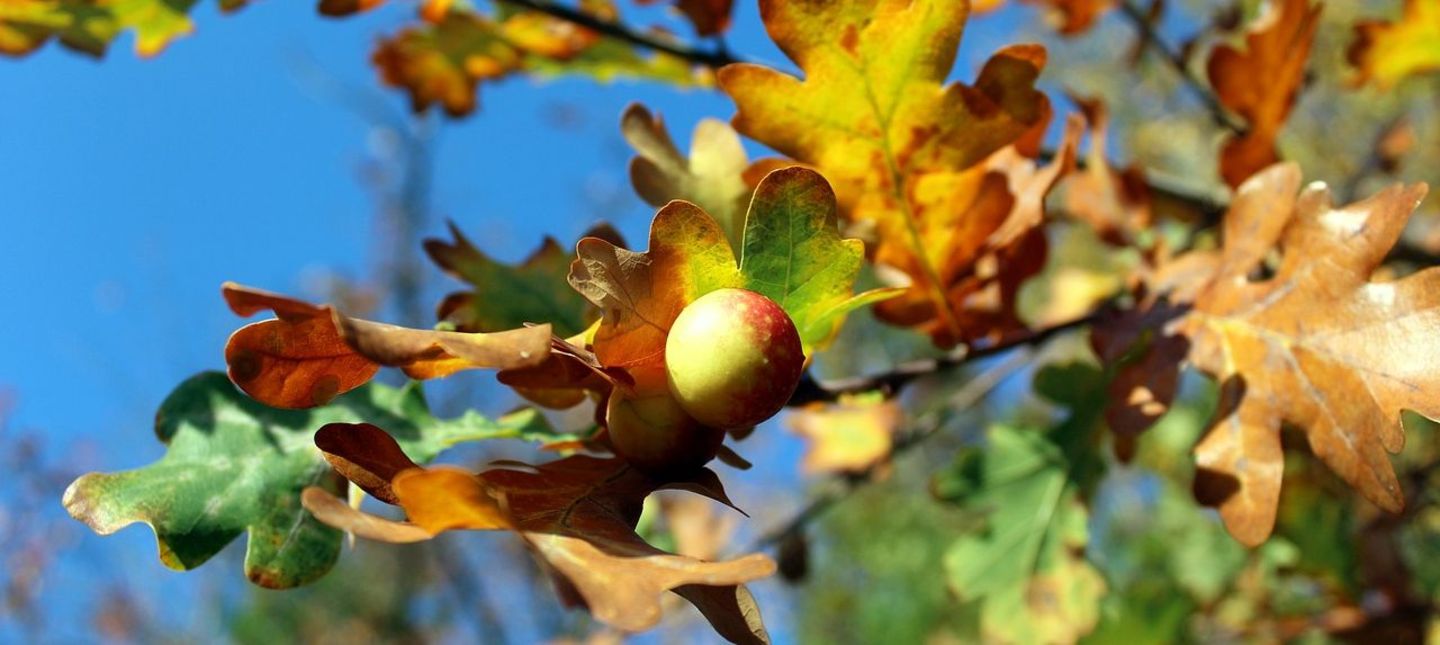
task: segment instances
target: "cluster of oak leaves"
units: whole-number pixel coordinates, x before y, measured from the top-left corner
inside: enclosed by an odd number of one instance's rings
[[[1208,75],[1222,104],[1248,124],[1221,151],[1221,174],[1235,190],[1216,248],[1185,249],[1150,234],[1149,198],[1135,171],[1117,171],[1104,161],[1104,106],[1082,102],[1093,135],[1084,170],[1077,170],[1077,146],[1087,118],[1069,117],[1058,151],[1042,156],[1039,144],[1053,116],[1049,100],[1033,87],[1047,56],[1039,46],[1010,46],[993,55],[974,83],[945,85],[968,13],[963,0],[761,1],[766,29],[804,78],[749,63],[724,66],[711,78],[676,57],[647,56],[548,14],[506,9],[488,17],[444,0],[427,0],[420,24],[384,41],[374,56],[385,81],[408,90],[418,110],[437,103],[456,116],[473,110],[477,82],[521,70],[542,73],[561,65],[591,65],[591,73],[643,75],[718,85],[738,105],[732,124],[702,122],[688,157],[676,149],[659,119],[637,105],[624,114],[621,129],[638,154],[630,168],[635,189],[658,210],[645,252],[631,251],[607,228],[581,239],[573,256],[551,240],[518,268],[494,263],[460,235],[426,245],[437,264],[474,287],[443,301],[436,330],[409,329],[352,318],[333,308],[228,284],[223,296],[237,315],[274,314],[235,332],[225,349],[229,377],[208,373],[183,384],[159,410],[157,432],[170,448],[163,460],[141,470],[81,477],[65,494],[70,513],[105,534],[138,520],[154,528],[165,564],[192,569],[248,530],[246,574],[263,587],[292,587],[320,577],[339,555],[341,531],[390,542],[420,541],[456,529],[511,530],[544,562],[563,598],[621,630],[644,630],[659,621],[664,593],[671,590],[695,605],[725,639],[767,641],[760,613],[743,585],[776,570],[763,553],[716,563],[662,552],[634,532],[644,497],[660,489],[681,489],[731,504],[709,468],[636,468],[611,454],[607,400],[665,395],[666,339],[672,324],[691,302],[720,289],[751,289],[784,308],[807,359],[834,337],[847,313],[868,305],[883,322],[921,331],[944,349],[1000,345],[1031,333],[1015,313],[1019,288],[1046,264],[1046,195],[1063,182],[1069,213],[1117,248],[1139,249],[1142,260],[1123,293],[1091,298],[1090,339],[1109,380],[1105,418],[1121,458],[1169,406],[1186,363],[1211,376],[1222,386],[1220,408],[1195,452],[1199,501],[1215,506],[1235,539],[1257,546],[1273,528],[1282,475],[1281,425],[1301,428],[1314,454],[1370,501],[1392,511],[1404,503],[1388,456],[1402,447],[1401,410],[1439,418],[1440,274],[1432,269],[1389,281],[1371,280],[1426,188],[1398,185],[1357,203],[1337,208],[1323,186],[1304,187],[1295,165],[1278,163],[1274,142],[1301,84],[1319,9],[1305,0],[1276,0],[1238,47],[1218,46],[1209,58]],[[191,28],[181,3],[21,0],[0,4],[0,52],[26,53],[53,37],[74,48],[98,52],[121,30],[134,28],[143,54]],[[532,409],[500,418],[433,419],[414,385],[398,390],[368,383],[382,366],[398,367],[417,381],[484,367],[537,406],[595,405],[597,432],[582,436],[556,433]],[[1440,62],[1402,53],[1440,37],[1440,2],[1407,0],[1405,21],[1362,25],[1351,57],[1364,77],[1384,85]],[[537,465],[501,463],[479,473],[420,465],[456,442],[503,437],[530,439],[570,456]],[[725,29],[730,2],[678,0],[702,36]],[[367,514],[343,500],[346,482],[404,511],[405,522]],[[1109,2],[1053,2],[1067,14],[1066,31],[1083,30]],[[340,16],[372,7],[376,0],[323,0],[321,12]],[[868,261],[891,285],[855,294],[856,279]],[[785,155],[751,163],[735,131]],[[706,453],[742,470],[748,463],[724,445]],[[585,0],[579,10],[613,18],[609,3]],[[748,435],[748,425],[728,431],[733,444]]]

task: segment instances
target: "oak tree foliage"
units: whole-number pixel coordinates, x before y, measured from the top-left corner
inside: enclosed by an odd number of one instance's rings
[[[683,151],[661,117],[638,103],[616,117],[634,156],[626,171],[639,198],[655,209],[647,240],[629,243],[604,224],[577,240],[546,239],[519,265],[498,262],[459,225],[424,246],[436,266],[464,285],[438,303],[434,328],[408,328],[352,317],[342,310],[228,282],[220,291],[235,315],[269,317],[237,328],[223,349],[226,368],[182,382],[156,414],[164,458],[131,471],[83,475],[63,495],[69,513],[103,535],[140,521],[154,530],[162,563],[177,570],[197,567],[244,533],[246,577],[262,587],[287,588],[314,582],[340,557],[343,536],[405,544],[460,530],[509,532],[533,554],[564,602],[623,632],[654,628],[678,594],[731,642],[769,642],[762,610],[747,586],[775,574],[805,576],[807,513],[753,544],[681,549],[696,540],[658,539],[640,519],[647,497],[677,490],[739,515],[714,468],[743,480],[750,427],[700,428],[672,373],[691,369],[736,406],[750,405],[757,386],[742,359],[687,363],[667,339],[690,303],[725,288],[755,291],[784,311],[782,324],[763,327],[746,307],[701,322],[715,343],[751,342],[767,363],[774,335],[794,329],[807,371],[797,382],[758,384],[793,392],[785,424],[807,443],[803,472],[855,491],[878,482],[902,500],[868,510],[919,525],[946,545],[916,565],[972,615],[969,637],[1008,643],[1179,637],[1188,615],[1246,607],[1258,637],[1294,635],[1281,607],[1256,600],[1301,569],[1350,566],[1309,560],[1328,534],[1347,545],[1359,516],[1380,527],[1388,514],[1434,512],[1429,494],[1405,509],[1437,461],[1404,456],[1407,426],[1429,443],[1440,408],[1440,278],[1429,250],[1403,235],[1427,187],[1388,180],[1372,191],[1307,183],[1284,135],[1322,66],[1329,8],[1311,0],[1248,2],[1200,26],[1184,49],[1163,42],[1160,1],[1030,0],[1065,38],[1080,43],[1114,19],[1138,31],[1134,64],[1166,67],[1197,103],[1214,149],[1189,161],[1214,185],[1189,192],[1151,172],[1154,159],[1118,164],[1109,145],[1136,108],[1045,86],[1052,55],[1042,44],[1007,44],[972,72],[955,66],[963,34],[1005,2],[953,0],[758,1],[763,28],[790,63],[781,68],[741,59],[723,46],[734,2],[674,0],[692,35],[629,23],[630,7],[610,0],[458,2],[423,0],[411,21],[374,44],[378,81],[403,93],[415,111],[484,119],[480,87],[506,77],[570,74],[712,89],[734,102],[734,116],[700,121]],[[152,57],[192,30],[192,0],[10,0],[0,3],[0,53],[22,57],[49,43],[101,57],[120,33],[133,32],[138,54]],[[1440,1],[1403,0],[1391,14],[1347,19],[1342,91],[1433,85],[1440,66]],[[1327,604],[1304,625],[1357,633],[1417,602],[1415,588],[1365,584],[1337,573],[1322,584]],[[436,419],[426,406],[420,382],[474,369],[492,370],[526,405],[503,415]],[[637,431],[658,446],[681,430],[726,438],[710,466],[667,471],[626,463],[611,437]],[[470,468],[425,465],[455,443],[503,440],[538,442],[545,458]],[[1107,486],[1147,467],[1162,513],[1128,519],[1101,499]],[[1000,380],[972,367],[1010,359],[1033,376],[1033,392],[992,397],[1015,415],[977,412]],[[834,365],[898,337],[929,348],[872,370],[834,375]],[[895,465],[910,447],[948,435],[958,449],[921,474]],[[1413,144],[1396,121],[1366,172],[1391,173]],[[318,14],[339,19],[376,8],[383,0],[320,0]],[[582,409],[583,427],[555,429],[540,411]],[[876,545],[839,539],[834,547],[864,562]],[[413,380],[399,389],[372,382],[383,366]],[[1334,516],[1321,509],[1336,496],[1348,504]],[[842,506],[829,528],[851,524]],[[1307,533],[1304,517],[1331,518]],[[1374,616],[1373,593],[1392,604]],[[394,508],[361,508],[363,496]]]

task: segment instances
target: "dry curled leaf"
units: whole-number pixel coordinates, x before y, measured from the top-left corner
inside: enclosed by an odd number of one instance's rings
[[[397,472],[389,486],[410,521],[385,520],[344,506],[323,490],[307,491],[304,502],[323,521],[368,538],[400,542],[415,541],[420,530],[429,535],[455,529],[510,530],[521,536],[547,567],[566,602],[586,606],[597,619],[622,630],[637,631],[653,627],[660,618],[663,592],[674,591],[696,605],[722,635],[735,642],[769,642],[756,608],[742,584],[774,573],[774,561],[757,553],[724,562],[707,562],[661,551],[645,542],[634,530],[644,498],[655,490],[687,490],[730,504],[712,471],[702,470],[682,481],[662,482],[650,478],[617,459],[574,456],[536,466],[504,465],[476,474],[452,468],[409,468],[407,459],[389,437],[369,436],[360,454],[328,453],[329,457],[349,463],[369,463],[366,473]]]
[[[1356,83],[1372,83],[1382,89],[1389,88],[1409,76],[1440,70],[1440,0],[1405,0],[1402,16],[1396,21],[1369,20],[1360,22],[1354,26],[1355,38],[1347,52],[1347,59],[1357,70]]]
[[[1004,223],[1013,200],[1004,178],[976,168],[992,154],[1024,138],[1050,114],[1047,100],[1032,87],[1046,57],[1038,45],[1004,48],[985,65],[975,86],[943,83],[951,68],[967,12],[967,4],[957,0],[884,0],[819,3],[761,2],[761,15],[773,40],[805,72],[804,80],[758,65],[736,64],[719,71],[720,84],[737,104],[736,130],[820,171],[833,183],[841,207],[852,224],[875,231],[874,260],[902,270],[912,280],[908,294],[877,307],[877,313],[888,322],[922,328],[946,346],[981,335],[967,320],[967,310],[977,300],[968,279],[986,268],[978,266],[990,236]],[[998,304],[992,297],[981,306]]]
[[[1309,52],[1319,24],[1320,5],[1311,6],[1310,0],[1276,0],[1246,33],[1244,52],[1228,45],[1221,45],[1212,52],[1207,65],[1208,77],[1221,104],[1245,118],[1249,126],[1245,131],[1226,140],[1220,154],[1220,174],[1230,186],[1236,187],[1248,177],[1277,161],[1276,140],[1291,110],[1304,79]]]
[[[315,305],[284,296],[227,282],[221,290],[231,310],[244,317],[269,309],[277,318],[253,323],[234,332],[227,342],[225,353],[229,374],[234,383],[255,399],[272,406],[286,408],[316,407],[370,380],[381,365],[399,367],[414,379],[438,378],[465,369],[483,368],[504,369],[535,365],[547,359],[552,339],[549,324],[488,334],[410,329],[347,317],[331,307]]]

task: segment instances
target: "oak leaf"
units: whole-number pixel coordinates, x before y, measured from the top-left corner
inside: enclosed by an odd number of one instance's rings
[[[622,630],[639,631],[652,627],[660,620],[662,593],[672,590],[694,603],[724,637],[736,642],[768,642],[757,608],[742,584],[772,574],[776,565],[766,556],[755,554],[724,562],[708,562],[660,551],[634,533],[644,498],[657,490],[674,489],[695,492],[729,504],[714,473],[703,469],[688,479],[669,483],[652,480],[618,459],[575,456],[533,467],[520,464],[504,465],[476,474],[452,468],[414,469],[397,445],[377,446],[378,435],[359,447],[361,454],[329,453],[349,463],[371,461],[367,473],[395,472],[389,488],[408,517],[408,522],[386,520],[346,507],[323,489],[307,491],[304,502],[325,520],[363,537],[396,542],[416,541],[420,530],[431,536],[448,530],[511,530],[518,534],[547,567],[566,603],[586,606],[597,619]],[[377,463],[388,454],[394,461]]]
[[[536,11],[497,10],[492,17],[466,9],[445,7],[446,11],[429,10],[426,24],[411,26],[381,41],[371,58],[385,84],[407,91],[414,111],[419,113],[437,105],[454,118],[472,113],[477,105],[476,93],[480,83],[522,72],[543,75],[571,73],[588,75],[603,81],[618,78],[643,78],[681,85],[708,84],[705,74],[697,74],[689,63],[669,54],[641,55],[627,43],[612,39],[577,24]],[[613,19],[615,9],[611,2],[598,0],[581,3],[580,10],[603,19]]]
[[[686,304],[711,291],[742,285],[733,252],[717,222],[699,208],[687,202],[674,201],[659,210],[651,224],[648,251],[639,254],[597,238],[583,238],[577,245],[578,258],[572,263],[569,281],[574,288],[602,310],[601,322],[593,337],[593,350],[601,365],[632,369],[663,364],[664,347],[669,328]]]
[[[1102,377],[1092,366],[1050,366],[1037,373],[1035,389],[1055,402],[1072,409],[1067,418],[1051,429],[997,425],[988,430],[986,448],[963,451],[953,466],[937,475],[931,489],[941,499],[984,515],[984,527],[959,538],[948,550],[943,560],[951,588],[962,601],[979,603],[981,632],[987,640],[998,642],[1074,642],[1094,628],[1100,617],[1100,601],[1106,592],[1106,580],[1084,555],[1089,514],[1083,503],[1082,490],[1092,485],[1100,466],[1089,440],[1098,415]]]
[[[1300,171],[1294,164],[1278,164],[1242,183],[1223,221],[1223,247],[1217,252],[1195,252],[1176,258],[1164,311],[1149,325],[1126,325],[1118,334],[1148,334],[1158,342],[1185,342],[1189,350],[1157,359],[1154,349],[1141,358],[1134,382],[1169,383],[1182,358],[1216,379],[1222,389],[1219,410],[1196,449],[1196,493],[1202,502],[1217,506],[1229,532],[1240,542],[1253,546],[1266,540],[1274,526],[1283,470],[1281,426],[1298,428],[1318,458],[1371,502],[1393,512],[1403,507],[1402,493],[1388,457],[1403,446],[1401,410],[1411,410],[1435,419],[1440,413],[1431,393],[1440,388],[1440,375],[1431,368],[1440,360],[1430,339],[1440,326],[1440,272],[1431,268],[1396,280],[1372,278],[1426,191],[1425,185],[1394,186],[1360,202],[1336,208],[1322,183],[1300,191]],[[1278,265],[1269,259],[1279,249]]]
[[[807,473],[864,473],[890,457],[895,434],[904,420],[904,414],[899,405],[876,392],[865,395],[848,396],[833,404],[814,404],[793,412],[786,417],[787,425],[807,441],[807,450],[802,462],[802,470]]]
[[[1221,104],[1245,118],[1249,126],[1244,132],[1227,139],[1220,152],[1220,174],[1231,187],[1236,187],[1251,175],[1279,160],[1275,142],[1293,106],[1304,79],[1309,52],[1319,25],[1320,5],[1311,6],[1309,0],[1279,0],[1269,4],[1266,12],[1247,30],[1245,52],[1226,44],[1216,47],[1211,54],[1207,64],[1208,77]]]
[[[1357,71],[1356,82],[1361,83],[1372,83],[1383,90],[1410,76],[1440,70],[1440,0],[1405,0],[1403,12],[1399,20],[1389,21],[1370,20],[1359,22],[1354,26],[1355,38],[1347,51],[1347,58]]]
[[[445,421],[432,416],[417,384],[398,389],[376,384],[367,385],[312,411],[281,410],[262,405],[238,393],[224,374],[213,372],[196,376],[179,385],[161,405],[156,417],[156,435],[167,446],[164,458],[143,468],[115,473],[91,473],[77,479],[65,492],[64,503],[70,514],[101,534],[110,534],[134,522],[145,522],[155,533],[162,563],[172,568],[187,571],[204,563],[243,533],[249,533],[244,566],[249,580],[269,588],[295,587],[319,578],[332,566],[340,552],[341,534],[312,520],[300,505],[300,492],[309,485],[337,493],[342,483],[314,448],[311,438],[316,426],[332,422],[356,422],[366,419],[386,419],[399,443],[415,459],[424,463],[455,442],[497,438],[559,439],[535,411],[526,411],[493,422],[474,413]]]
[[[807,354],[830,339],[848,311],[895,295],[895,290],[880,289],[852,295],[851,291],[863,260],[863,243],[839,237],[833,193],[821,175],[806,168],[792,167],[771,172],[758,184],[745,223],[739,260],[717,222],[696,205],[676,200],[661,208],[652,222],[649,251],[636,253],[595,238],[582,239],[577,246],[578,259],[571,265],[570,284],[603,310],[601,321],[593,336],[593,352],[600,366],[629,371],[634,390],[643,394],[665,387],[663,368],[665,341],[676,317],[691,301],[721,288],[745,288],[758,292],[779,304],[793,320]]]
[[[1344,480],[1381,508],[1399,512],[1403,496],[1387,454],[1399,451],[1403,443],[1401,412],[1405,408],[1434,419],[1440,415],[1433,393],[1440,391],[1440,358],[1432,338],[1440,326],[1440,270],[1428,269],[1394,281],[1371,281],[1371,276],[1398,238],[1408,218],[1427,191],[1425,185],[1394,186],[1362,201],[1343,207],[1333,207],[1328,189],[1314,184],[1295,198],[1300,176],[1296,165],[1279,165],[1243,185],[1224,223],[1225,243],[1215,277],[1178,328],[1191,339],[1190,361],[1222,384],[1221,412],[1196,449],[1198,466],[1196,488],[1203,501],[1217,503],[1228,528],[1243,543],[1255,545],[1267,538],[1273,525],[1281,478],[1280,428],[1283,422],[1302,429],[1313,452]],[[1272,278],[1255,280],[1250,277],[1277,245],[1283,254]]]
[[[631,104],[622,115],[621,128],[623,136],[638,155],[630,161],[629,171],[631,182],[638,195],[652,206],[659,207],[675,199],[688,201],[702,208],[719,223],[732,247],[740,246],[746,207],[753,188],[745,181],[744,174],[750,164],[739,137],[727,123],[712,119],[702,119],[693,132],[688,158],[678,150],[666,130],[662,119],[639,104]]]
[[[955,0],[816,3],[761,2],[761,15],[773,40],[805,72],[804,80],[759,65],[737,64],[721,69],[718,80],[739,109],[733,123],[738,131],[823,172],[833,184],[848,221],[875,230],[874,260],[900,269],[912,279],[910,293],[876,309],[887,322],[924,327],[942,345],[952,345],[983,334],[969,328],[964,311],[974,289],[965,287],[956,295],[947,291],[972,273],[989,237],[1009,213],[1007,181],[972,169],[1000,149],[1017,142],[1049,116],[1048,101],[1032,87],[1046,58],[1042,47],[1020,46],[1003,49],[986,64],[976,85],[942,85],[952,66],[967,12],[966,3]]]
[[[550,323],[555,334],[566,337],[581,333],[597,319],[597,313],[591,304],[565,284],[572,256],[552,238],[547,237],[538,248],[519,265],[511,266],[496,261],[474,246],[452,223],[449,229],[454,242],[432,239],[424,241],[424,248],[433,261],[450,275],[469,284],[472,289],[447,295],[438,307],[437,316],[441,321],[452,324],[460,332],[495,332],[518,328],[528,324]],[[619,234],[607,225],[591,229],[586,235],[621,244]]]
[[[91,0],[9,0],[0,3],[0,55],[21,56],[34,51],[53,38],[68,48],[97,57],[104,54],[112,41],[123,32],[134,32],[136,53],[144,57],[156,56],[174,39],[190,34],[194,28],[188,12],[199,2],[195,0],[122,0],[106,2]],[[232,11],[243,7],[246,0],[221,0],[218,4],[223,11]]]
[[[382,365],[399,367],[414,379],[440,378],[464,369],[485,368],[505,369],[539,364],[548,357],[552,336],[549,324],[488,334],[410,329],[347,317],[331,307],[316,305],[227,282],[221,290],[233,312],[245,317],[269,309],[278,317],[248,325],[231,334],[224,351],[231,379],[247,394],[268,405],[285,408],[315,407],[370,380]]]
[[[321,15],[332,17],[346,17],[371,10],[384,4],[386,0],[319,0],[318,11]],[[420,8],[420,14],[426,21],[434,23],[442,21],[447,14],[453,4],[453,0],[422,0]]]

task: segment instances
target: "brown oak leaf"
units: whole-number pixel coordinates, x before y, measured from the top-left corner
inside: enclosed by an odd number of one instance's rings
[[[1310,0],[1276,0],[1250,28],[1245,39],[1246,51],[1225,44],[1215,48],[1207,63],[1208,76],[1220,102],[1246,119],[1249,125],[1245,132],[1226,139],[1220,154],[1220,174],[1230,186],[1236,187],[1248,177],[1279,160],[1275,142],[1292,108],[1304,78],[1309,52],[1319,24],[1320,5],[1310,6]]]
[[[549,324],[486,334],[412,329],[347,317],[329,305],[317,305],[228,282],[221,289],[229,306],[237,315],[248,316],[270,309],[277,317],[247,325],[232,334],[224,350],[230,379],[251,397],[270,406],[286,408],[307,408],[323,405],[336,396],[368,382],[382,365],[401,368],[408,376],[418,379],[438,378],[466,369],[486,368],[499,369],[524,367],[541,363],[548,357],[552,338]]]
[[[1175,282],[1172,301],[1184,310],[1150,331],[1158,337],[1179,336],[1188,344],[1188,362],[1215,378],[1222,388],[1219,410],[1196,450],[1196,495],[1203,502],[1217,507],[1229,531],[1242,543],[1256,546],[1270,535],[1275,519],[1283,471],[1282,424],[1301,430],[1315,456],[1381,509],[1400,511],[1403,495],[1388,456],[1403,446],[1402,410],[1411,410],[1432,418],[1440,417],[1440,346],[1433,341],[1440,328],[1440,269],[1430,268],[1393,281],[1372,277],[1426,191],[1425,185],[1393,186],[1363,201],[1337,208],[1322,183],[1300,190],[1300,171],[1294,164],[1277,164],[1243,183],[1223,222],[1221,251],[1193,253],[1176,260],[1177,265],[1190,267],[1186,278]],[[1166,358],[1142,358],[1143,372],[1163,383],[1180,362],[1174,351]],[[1278,264],[1269,265],[1279,248]]]
[[[695,604],[722,636],[734,642],[769,642],[757,608],[742,583],[769,576],[776,569],[773,560],[758,553],[723,562],[709,562],[664,552],[646,543],[635,531],[644,498],[657,490],[686,490],[731,505],[713,471],[702,469],[683,481],[662,482],[650,478],[619,460],[576,455],[534,467],[506,462],[477,474],[449,467],[413,468],[392,438],[369,435],[357,455],[334,443],[326,445],[327,457],[350,464],[365,463],[365,473],[396,472],[388,485],[409,521],[388,520],[350,508],[322,489],[308,489],[302,501],[319,519],[364,538],[406,543],[449,530],[511,530],[520,536],[545,565],[566,603],[587,607],[597,619],[621,630],[636,631],[652,628],[660,619],[664,592],[673,591]]]

